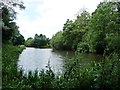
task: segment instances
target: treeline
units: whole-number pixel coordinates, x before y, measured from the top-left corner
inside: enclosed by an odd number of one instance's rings
[[[40,35],[36,34],[35,33],[34,40],[32,37],[28,38],[25,42],[25,46],[30,47],[42,48],[49,47],[49,40],[50,42],[49,37],[48,39],[45,35],[41,34]]]
[[[56,33],[52,38],[50,42],[51,46],[55,49],[60,50],[73,50],[77,51],[81,53],[86,53],[90,52],[100,54],[104,54],[102,53],[109,54],[114,52],[119,53],[120,53],[120,3],[118,2],[103,2],[98,5],[96,10],[90,15],[90,13],[85,10],[82,10],[82,12],[78,14],[75,20],[71,20],[67,19],[67,20],[63,27],[63,30]]]
[[[16,22],[13,21],[16,19],[16,14],[13,14],[15,13],[11,11],[11,9],[6,6],[5,6],[3,7],[2,7],[0,11],[2,11],[2,20],[0,21],[2,25],[1,24],[2,28],[1,26],[2,30],[2,43],[4,44],[8,44],[19,45],[24,44],[25,40],[23,36],[24,35],[21,35],[18,29],[19,29],[19,28],[16,23]]]

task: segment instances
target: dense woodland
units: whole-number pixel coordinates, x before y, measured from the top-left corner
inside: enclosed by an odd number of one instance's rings
[[[42,34],[35,34],[34,38],[29,38],[25,40],[23,35],[20,34],[19,29],[19,28],[14,21],[16,18],[16,13],[13,8],[12,7],[19,6],[21,9],[25,9],[23,2],[21,2],[9,0],[9,2],[5,2],[8,4],[1,3],[2,7],[0,7],[0,11],[2,11],[2,19],[0,22],[3,25],[0,25],[2,29],[2,70],[2,87],[5,88],[29,89],[44,88],[54,88],[58,89],[65,88],[69,90],[69,88],[91,89],[100,90],[108,89],[113,90],[119,90],[120,88],[119,84],[120,82],[120,2],[102,2],[98,5],[96,10],[91,14],[84,9],[77,15],[76,19],[72,20],[68,19],[67,20],[64,25],[62,30],[58,32],[53,36],[51,40],[44,35]],[[26,46],[31,47],[42,48],[50,46],[55,50],[69,50],[76,51],[76,56],[72,58],[70,63],[66,64],[66,71],[60,76],[55,76],[54,72],[51,69],[49,65],[48,66],[48,70],[46,71],[41,71],[38,75],[38,71],[33,72],[35,73],[29,72],[28,75],[23,75],[23,71],[22,69],[18,71],[17,67],[17,63],[19,55],[25,47]],[[97,63],[96,62],[92,62],[87,65],[83,65],[83,67],[81,67],[78,61],[79,60],[80,60],[78,53],[90,53],[101,54],[105,57],[104,58],[101,62]]]
[[[108,2],[110,3],[102,2],[104,3],[100,3],[95,11],[90,15],[90,13],[85,10],[82,10],[77,16],[75,20],[70,20],[68,19],[64,25],[63,30],[58,32],[55,34],[50,42],[52,47],[55,49],[68,50],[72,50],[84,53],[88,53],[90,52],[100,54],[110,54],[114,52],[119,53],[120,53],[120,3],[114,3]]]

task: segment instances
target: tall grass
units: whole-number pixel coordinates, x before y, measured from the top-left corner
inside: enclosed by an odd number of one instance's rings
[[[56,76],[52,70],[51,69],[49,63],[48,65],[48,69],[45,71],[43,70],[39,72],[40,71],[35,71],[34,73],[30,72],[28,74],[24,75],[22,69],[18,71],[17,68],[17,60],[19,55],[22,50],[18,47],[6,45],[4,46],[3,47],[3,57],[2,55],[3,61],[3,66],[2,64],[3,72],[2,70],[3,76],[3,88],[13,88],[22,89],[26,88],[27,89],[46,88],[52,88],[59,89],[64,88],[69,90],[71,88],[90,89],[94,89],[98,90],[109,89],[118,90],[120,89],[119,85],[120,81],[120,60],[115,53],[111,56],[107,57],[100,62],[94,62],[94,61],[85,65],[80,66],[82,65],[79,63],[79,59],[81,58],[76,57],[71,60],[71,63],[68,63],[65,67],[66,69],[64,73],[60,76]]]
[[[19,77],[17,70],[17,62],[19,55],[22,51],[23,48],[20,48],[16,46],[8,45],[3,45],[2,50],[2,84],[4,89],[4,87],[8,88],[17,87],[17,85],[19,80],[18,76]]]

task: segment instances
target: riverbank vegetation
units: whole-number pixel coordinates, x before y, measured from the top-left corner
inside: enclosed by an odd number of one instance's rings
[[[77,16],[75,20],[70,20],[68,19],[64,25],[63,30],[56,33],[50,41],[50,43],[53,49],[58,50],[71,50],[76,51],[76,55],[63,67],[65,67],[65,71],[59,76],[55,75],[51,68],[49,62],[46,72],[45,70],[32,72],[31,71],[26,74],[22,73],[25,72],[17,66],[18,58],[20,54],[25,47],[25,46],[20,44],[24,44],[29,46],[34,42],[35,47],[39,47],[44,46],[48,43],[49,39],[44,35],[41,34],[39,35],[36,34],[34,40],[32,39],[34,38],[28,38],[26,42],[25,42],[24,38],[20,33],[18,30],[18,26],[16,24],[13,20],[15,19],[14,15],[15,14],[10,12],[10,9],[6,6],[2,8],[2,21],[3,25],[2,30],[2,39],[3,43],[2,48],[2,88],[5,89],[11,88],[20,89],[27,89],[48,88],[52,88],[59,89],[64,88],[69,90],[71,88],[90,89],[101,90],[105,89],[118,90],[120,89],[119,83],[120,83],[120,32],[120,3],[118,2],[103,2],[98,5],[98,6],[96,10],[90,15],[86,10],[84,10],[79,14]],[[93,61],[87,64],[82,64],[78,61],[81,60],[79,53],[89,53],[102,54],[104,58],[101,61],[97,62]],[[47,40],[47,43],[43,42]],[[117,5],[117,8],[113,8],[116,7]]]
[[[106,54],[110,54],[114,52],[118,53],[119,55],[120,51],[120,16],[120,3],[107,2],[103,2],[98,5],[96,10],[90,15],[90,13],[85,10],[82,10],[77,16],[75,20],[67,20],[63,27],[63,30],[56,33],[53,37],[50,42],[52,47],[53,48],[59,50],[72,50],[77,51],[81,53],[89,53]],[[114,7],[117,6],[116,8]]]
[[[82,64],[77,61],[81,59],[77,57],[72,58],[70,63],[67,63],[67,65],[65,65],[65,72],[60,76],[56,76],[52,70],[51,69],[49,63],[47,71],[44,71],[44,70],[40,72],[38,71],[33,72],[29,72],[28,75],[23,73],[23,71],[22,69],[18,69],[17,66],[18,57],[22,50],[22,47],[21,49],[16,46],[9,45],[5,45],[3,46],[2,65],[2,69],[3,67],[2,74],[2,86],[3,88],[7,88],[26,89],[45,88],[53,88],[58,89],[65,88],[67,89],[72,88],[91,89],[98,89],[96,90],[109,89],[118,90],[120,89],[119,85],[120,81],[120,70],[119,68],[120,64],[120,60],[116,54],[111,55],[113,56],[106,57],[100,62],[92,62],[84,65],[80,65]]]
[[[49,42],[51,40],[44,35],[40,34],[41,35],[35,34],[34,39],[32,37],[28,38],[25,42],[25,46],[29,47],[42,48],[46,48],[50,47]]]

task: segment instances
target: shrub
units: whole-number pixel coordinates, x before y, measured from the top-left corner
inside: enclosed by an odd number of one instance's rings
[[[77,51],[81,53],[88,53],[89,51],[89,45],[87,43],[81,42],[80,42],[77,47]]]

